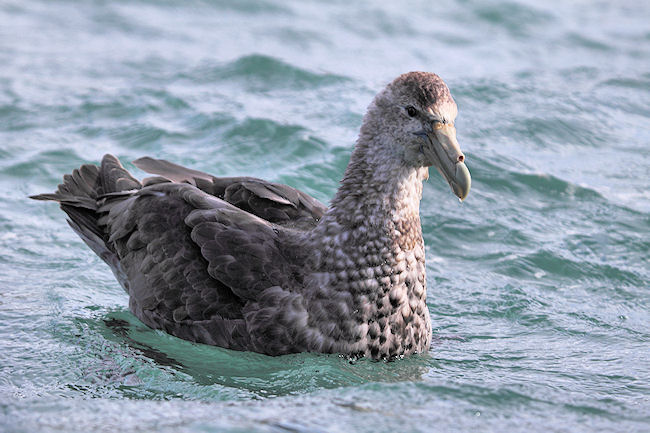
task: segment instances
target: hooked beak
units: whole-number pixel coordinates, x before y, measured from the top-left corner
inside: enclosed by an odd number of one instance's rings
[[[464,163],[465,157],[460,148],[456,138],[456,130],[453,124],[445,124],[437,123],[433,125],[426,125],[425,129],[422,134],[418,134],[425,138],[426,143],[422,148],[426,160],[430,165],[434,165],[449,184],[455,195],[462,201],[466,198],[470,190],[471,184],[471,179],[469,171]]]

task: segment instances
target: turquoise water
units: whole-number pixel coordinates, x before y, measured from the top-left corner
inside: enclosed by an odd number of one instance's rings
[[[0,5],[0,432],[76,432],[155,431],[159,432],[512,431],[547,432],[650,431],[650,9],[647,1],[494,1],[450,0],[383,5],[367,2],[255,1],[6,1]],[[366,106],[387,81],[408,70],[436,71],[447,81],[459,105],[458,135],[473,177],[473,191],[462,206],[436,174],[425,186],[421,210],[427,252],[428,298],[435,338],[429,353],[390,363],[307,354],[274,358],[188,343],[145,327],[127,311],[128,299],[105,266],[70,229],[56,205],[27,200],[29,194],[53,191],[62,174],[111,152],[126,162],[147,154],[220,175],[252,175],[293,185],[326,202],[332,197],[349,157]]]

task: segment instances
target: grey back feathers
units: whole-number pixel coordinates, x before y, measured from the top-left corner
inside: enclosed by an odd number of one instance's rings
[[[67,175],[55,193],[38,195],[31,198],[59,201],[73,229],[111,268],[129,296],[129,308],[144,324],[188,340],[239,350],[249,350],[274,355],[306,351],[389,358],[428,350],[432,330],[426,303],[426,285],[424,251],[419,218],[419,202],[428,167],[411,165],[385,137],[401,134],[400,116],[390,110],[390,98],[395,99],[397,113],[402,99],[410,97],[424,105],[452,99],[444,83],[435,74],[413,73],[399,77],[372,103],[340,189],[329,208],[308,195],[291,187],[250,177],[221,178],[146,156],[133,164],[155,176],[141,182],[132,177],[112,155],[106,155],[99,166],[85,165]]]

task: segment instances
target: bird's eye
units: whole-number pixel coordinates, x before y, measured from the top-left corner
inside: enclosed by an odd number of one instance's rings
[[[413,106],[409,106],[405,109],[407,110],[407,114],[411,117],[412,117],[416,116],[417,112],[417,111]]]

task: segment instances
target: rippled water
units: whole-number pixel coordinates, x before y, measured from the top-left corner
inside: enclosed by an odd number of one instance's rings
[[[334,1],[3,1],[0,7],[0,432],[182,431],[568,431],[650,431],[650,121],[650,5],[645,1],[495,1],[449,0],[388,5]],[[126,161],[150,154],[222,176],[247,174],[291,184],[326,202],[332,196],[349,157],[365,108],[375,93],[399,73],[411,70],[436,71],[447,81],[459,105],[458,132],[473,178],[472,193],[461,206],[437,175],[426,184],[421,210],[427,251],[428,297],[435,338],[429,353],[389,363],[307,354],[274,358],[188,343],[145,327],[127,311],[127,297],[104,264],[69,229],[56,205],[28,201],[26,195],[53,190],[64,172],[111,152]]]

